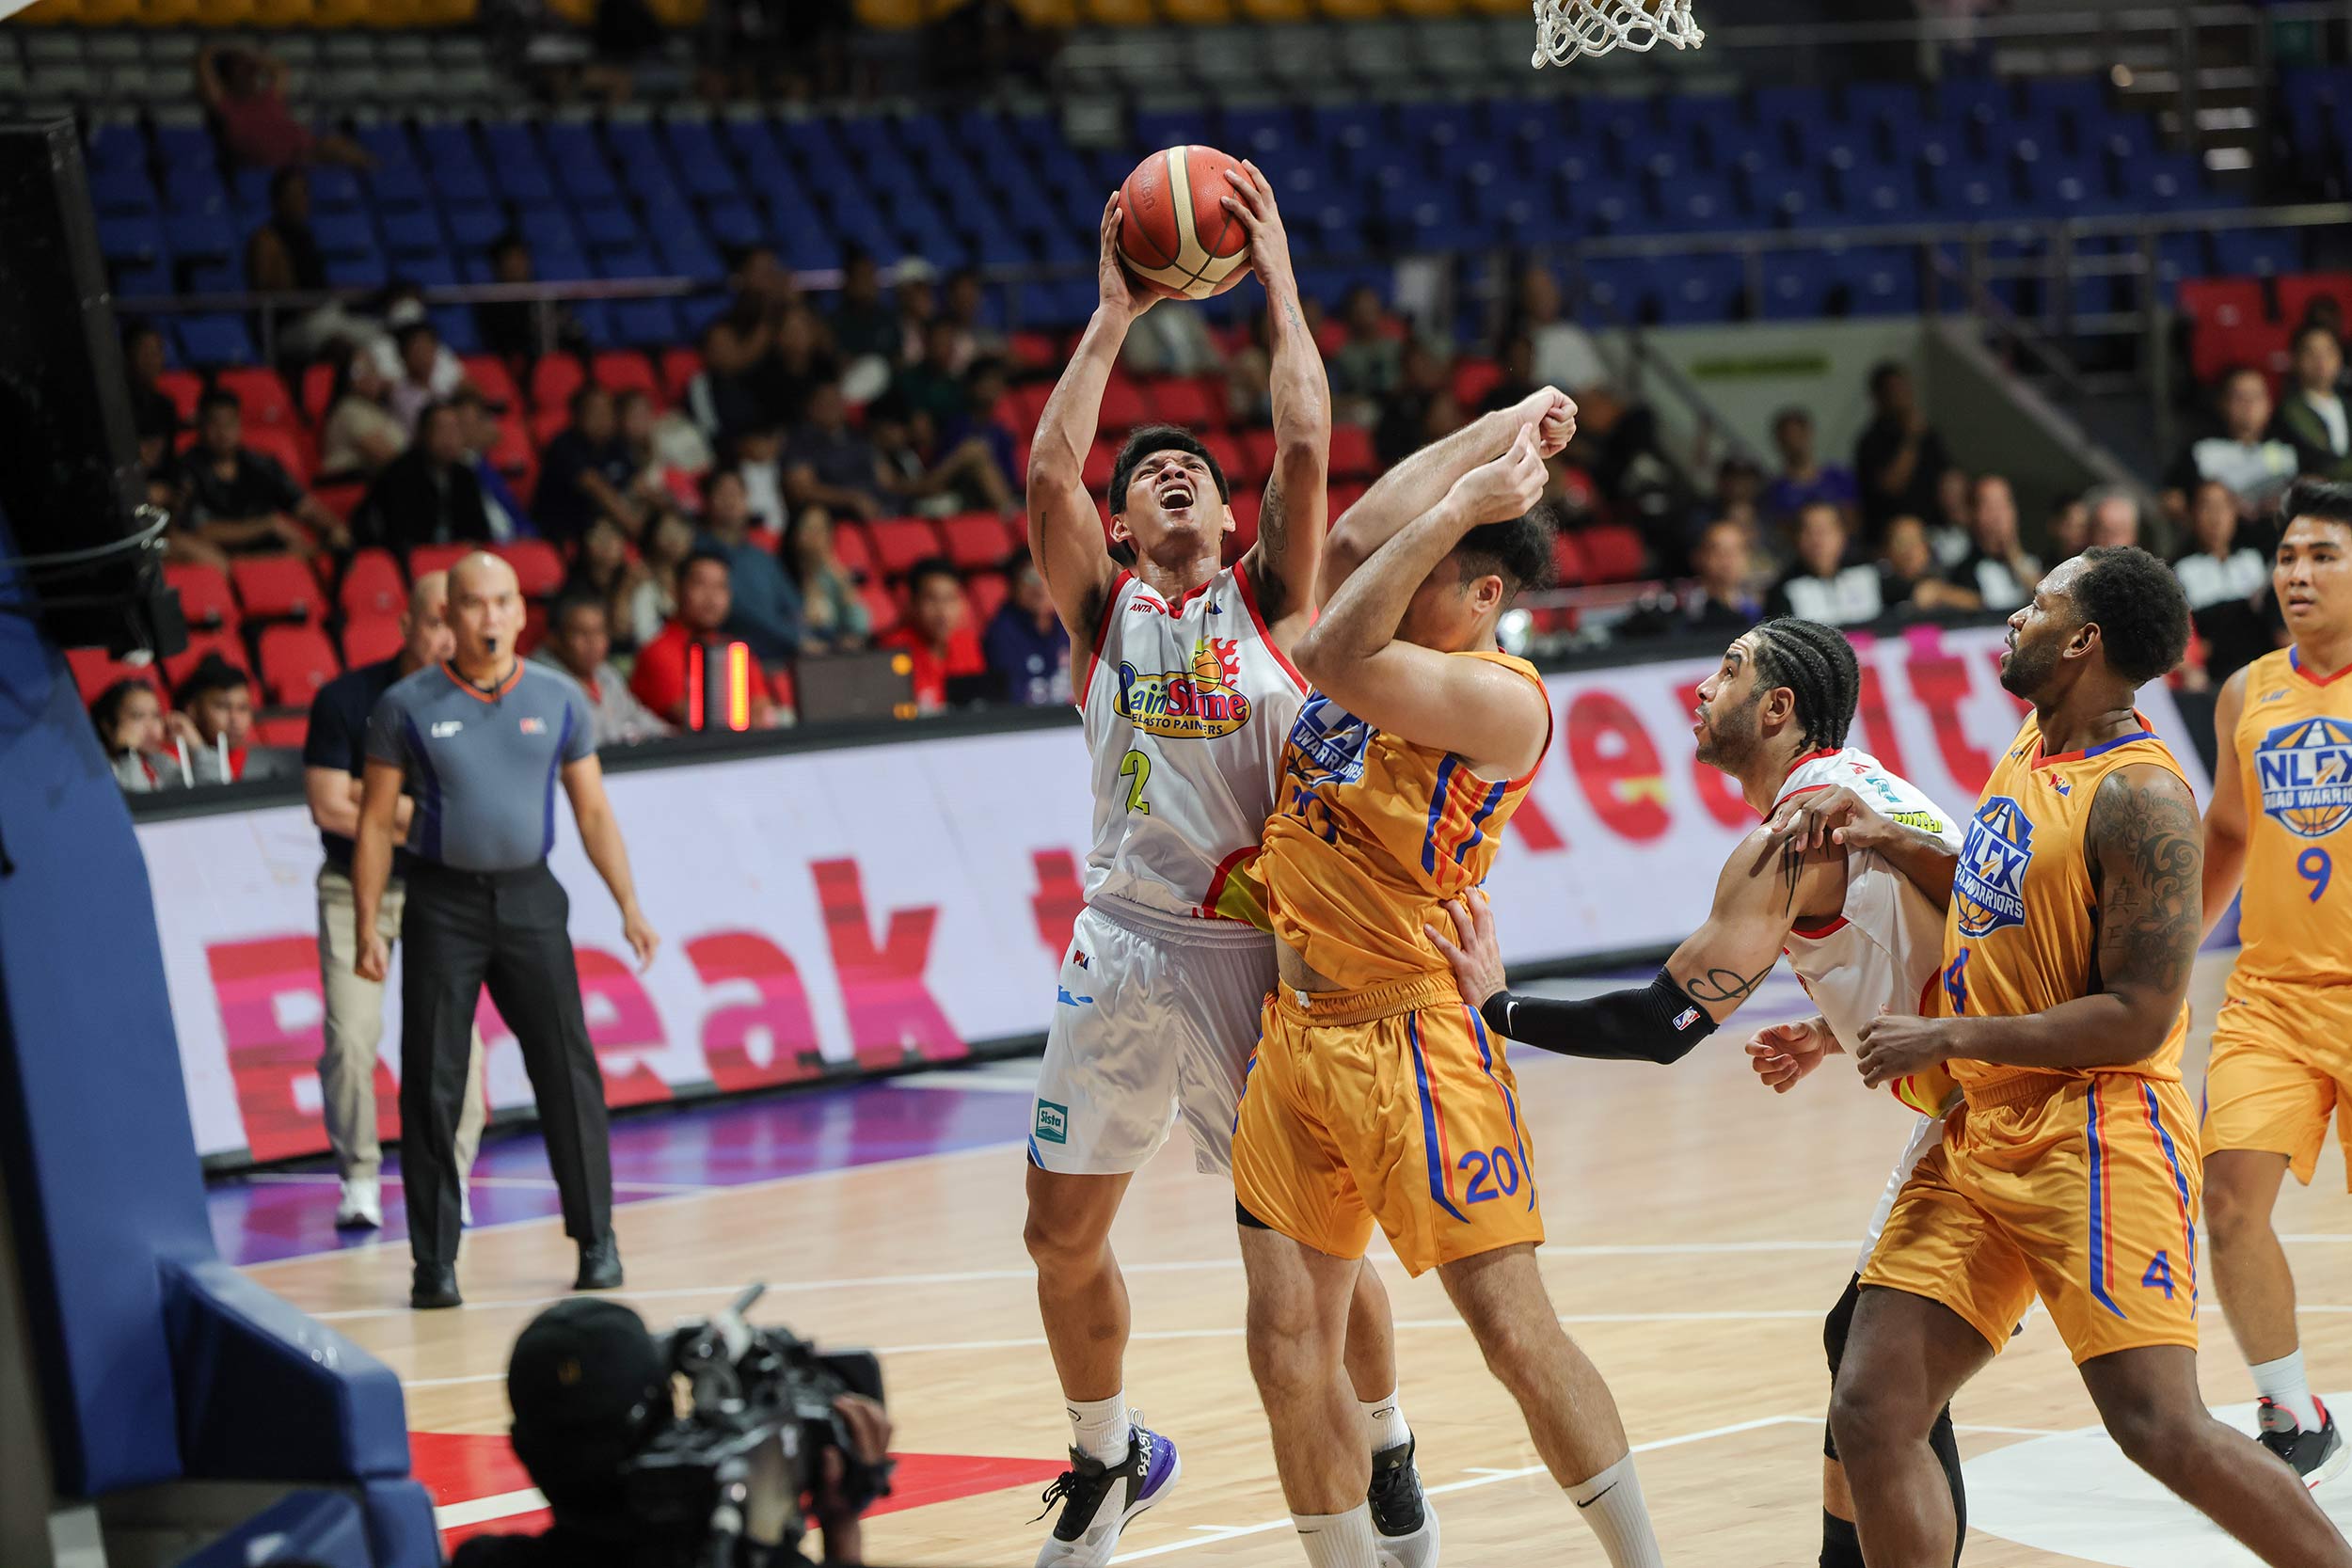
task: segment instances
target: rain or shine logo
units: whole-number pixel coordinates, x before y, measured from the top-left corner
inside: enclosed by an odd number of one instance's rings
[[[1248,722],[1252,712],[1248,697],[1237,689],[1239,658],[1237,640],[1203,638],[1196,643],[1188,670],[1151,673],[1123,661],[1120,666],[1116,711],[1140,730],[1167,738],[1212,738],[1232,734]]]

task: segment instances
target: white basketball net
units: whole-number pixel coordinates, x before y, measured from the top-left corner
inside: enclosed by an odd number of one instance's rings
[[[1705,38],[1691,12],[1692,0],[1534,0],[1534,8],[1538,25],[1538,43],[1533,66],[1564,65],[1581,55],[1596,55],[1619,48],[1644,53],[1661,41],[1679,49],[1699,47]]]

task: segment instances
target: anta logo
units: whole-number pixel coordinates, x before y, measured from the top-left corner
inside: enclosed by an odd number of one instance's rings
[[[2258,700],[2258,705],[2283,700],[2290,693],[2282,688],[2265,692]]]
[[[1034,1122],[1034,1135],[1040,1139],[1057,1144],[1067,1144],[1068,1111],[1065,1105],[1041,1101],[1037,1101]]]
[[[2326,716],[2296,721],[2270,729],[2255,749],[2255,768],[2265,813],[2296,836],[2312,839],[2328,837],[2352,818],[2352,721]]]
[[[1195,644],[1190,668],[1181,672],[1157,673],[1141,671],[1129,662],[1120,664],[1116,713],[1148,733],[1168,738],[1211,738],[1233,734],[1248,721],[1252,709],[1248,696],[1236,689],[1239,673],[1238,641],[1203,638]]]
[[[519,721],[520,732],[525,735],[543,735],[548,732],[544,719],[533,717],[524,717]]]
[[[1969,824],[1954,879],[1953,910],[1961,935],[1979,939],[2005,927],[2024,923],[2023,883],[2032,857],[2033,826],[2018,803],[2006,796],[1986,800]]]
[[[431,736],[436,739],[448,737],[461,732],[464,726],[463,721],[456,720],[435,721],[430,729]]]

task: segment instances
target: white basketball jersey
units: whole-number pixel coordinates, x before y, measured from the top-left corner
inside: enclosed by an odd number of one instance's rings
[[[1257,847],[1270,813],[1285,740],[1305,699],[1306,685],[1270,639],[1246,572],[1236,564],[1172,605],[1126,572],[1116,580],[1078,699],[1094,773],[1094,836],[1084,886],[1088,902],[1122,899],[1168,915],[1209,917],[1222,875]]]
[[[1792,929],[1786,950],[1792,968],[1848,1053],[1858,1049],[1860,1031],[1884,1008],[1902,1015],[1921,1015],[1939,973],[1947,916],[1915,884],[1873,851],[1848,851],[1846,899],[1840,915],[1820,926]],[[1883,815],[1908,826],[1933,833],[1958,851],[1963,830],[1933,801],[1864,751],[1849,748],[1802,757],[1781,788],[1775,806],[1796,795],[1838,784],[1852,788]]]

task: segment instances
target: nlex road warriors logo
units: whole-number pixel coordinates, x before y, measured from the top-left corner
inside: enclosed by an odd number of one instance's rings
[[[1116,712],[1148,734],[1171,738],[1210,738],[1231,735],[1248,722],[1252,709],[1248,697],[1237,689],[1239,658],[1237,640],[1204,638],[1195,644],[1190,668],[1181,672],[1152,673],[1124,661],[1120,665]]]
[[[2328,837],[2352,817],[2352,721],[2323,715],[2270,728],[2257,747],[2254,759],[2264,812],[2296,836],[2312,839]]]
[[[2006,927],[2023,924],[2023,882],[2032,857],[2032,826],[2016,801],[2005,796],[1986,800],[1969,823],[1953,884],[1954,910],[1963,937],[1981,938]]]

